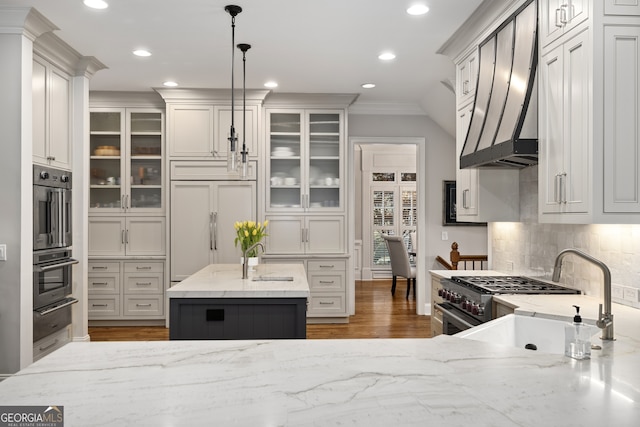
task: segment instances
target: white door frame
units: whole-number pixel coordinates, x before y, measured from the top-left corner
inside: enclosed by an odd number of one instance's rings
[[[355,254],[355,178],[354,161],[355,145],[378,144],[399,144],[408,145],[412,144],[416,146],[417,154],[416,166],[417,178],[416,186],[418,199],[417,232],[417,238],[418,244],[416,261],[417,273],[416,304],[416,313],[424,316],[427,287],[427,277],[426,250],[419,250],[426,247],[427,212],[426,205],[426,145],[424,137],[349,137],[348,144],[349,155],[347,163],[348,192],[350,196],[347,202],[347,211],[351,213],[348,217],[348,249],[350,254]],[[348,307],[350,315],[355,315],[355,271],[348,271],[347,279],[348,293]]]

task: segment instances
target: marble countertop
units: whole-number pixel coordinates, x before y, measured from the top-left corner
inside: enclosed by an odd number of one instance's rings
[[[169,289],[166,294],[170,298],[307,298],[309,294],[309,287],[304,266],[300,264],[260,264],[256,266],[254,271],[250,271],[247,279],[242,279],[242,266],[238,264],[211,264]],[[253,281],[253,277],[292,277],[293,281]]]
[[[256,426],[321,426],[344,425],[373,426],[575,426],[636,426],[640,417],[639,342],[616,342],[616,357],[577,361],[563,356],[539,353],[447,336],[431,339],[295,340],[260,341],[73,342],[0,383],[0,402],[4,405],[64,405],[66,426],[168,426],[221,425]]]

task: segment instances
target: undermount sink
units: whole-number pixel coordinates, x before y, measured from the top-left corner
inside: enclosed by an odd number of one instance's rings
[[[541,352],[555,354],[564,354],[565,327],[568,322],[543,318],[510,314],[456,334],[457,337],[469,339],[518,348],[534,350]],[[593,335],[597,334],[599,329],[590,325],[584,325],[592,329]]]
[[[274,276],[256,276],[252,278],[252,281],[293,281],[293,277],[291,276],[280,276],[282,277]]]

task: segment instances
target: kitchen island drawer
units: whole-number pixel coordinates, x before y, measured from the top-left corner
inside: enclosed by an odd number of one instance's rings
[[[120,315],[120,299],[119,295],[113,295],[115,296],[94,297],[88,298],[88,313],[90,318],[111,317]]]
[[[338,293],[336,294],[312,294],[309,299],[309,304],[308,317],[316,317],[341,315],[346,316],[346,302],[344,293]]]
[[[163,314],[164,310],[163,295],[152,296],[154,295],[143,295],[137,296],[131,295],[124,298],[124,303],[123,316],[159,316]]]

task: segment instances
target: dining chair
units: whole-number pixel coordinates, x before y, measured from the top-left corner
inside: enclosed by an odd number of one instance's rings
[[[383,235],[388,251],[390,259],[392,272],[392,287],[391,292],[394,296],[398,276],[405,277],[407,280],[407,289],[406,298],[409,298],[411,287],[411,283],[413,280],[414,296],[415,298],[416,280],[416,267],[410,264],[409,255],[406,247],[401,236],[393,236]]]

